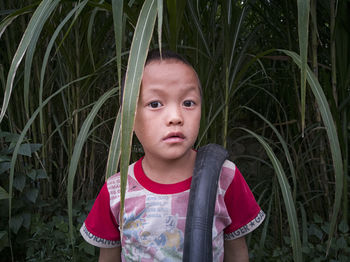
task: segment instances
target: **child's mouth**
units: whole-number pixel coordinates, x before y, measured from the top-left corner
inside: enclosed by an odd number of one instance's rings
[[[179,142],[184,140],[185,136],[180,132],[174,132],[167,134],[163,140],[169,142]]]

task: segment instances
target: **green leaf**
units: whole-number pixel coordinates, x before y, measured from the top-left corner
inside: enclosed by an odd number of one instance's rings
[[[23,220],[23,226],[27,229],[29,230],[30,229],[31,219],[31,214],[29,213],[24,213],[22,214]]]
[[[315,222],[315,223],[322,224],[324,222],[322,218],[317,214],[314,214],[313,218]]]
[[[31,149],[30,144],[24,144],[20,145],[20,146],[18,150],[18,154],[30,157],[31,155],[31,151],[32,153]]]
[[[293,163],[292,158],[288,149],[288,146],[286,142],[283,138],[279,131],[274,127],[274,125],[263,116],[261,114],[250,108],[245,106],[242,107],[252,112],[260,118],[266,123],[267,123],[276,135],[278,139],[281,144],[287,160],[292,177],[294,186],[294,192],[293,196],[297,195],[296,194],[297,178]],[[294,198],[295,201],[295,196]]]
[[[29,45],[28,46],[26,53],[25,63],[24,74],[23,90],[24,92],[24,108],[27,116],[28,118],[30,113],[29,110],[29,96],[30,98],[29,91],[30,77],[32,72],[31,67],[32,69],[32,63],[34,54],[37,44],[38,39],[41,33],[43,27],[46,21],[55,8],[59,2],[59,0],[54,0],[45,11],[38,22],[36,28],[31,36]]]
[[[83,80],[87,78],[91,77],[91,75],[87,75],[87,76],[82,77],[75,80],[63,86],[51,95],[36,109],[31,117],[27,122],[21,133],[18,138],[12,155],[9,182],[9,223],[11,224],[12,202],[12,195],[13,187],[14,173],[15,165],[17,158],[19,149],[24,139],[27,132],[37,116],[44,106],[53,98],[59,94],[68,87],[75,83]]]
[[[10,162],[1,162],[0,165],[0,175],[9,170],[11,166]]]
[[[302,223],[302,237],[303,249],[307,248],[308,240],[308,225],[307,221],[306,212],[304,207],[302,203],[300,201],[299,203],[299,207],[301,215]]]
[[[3,152],[1,150],[0,155],[0,163],[8,162],[11,161],[11,157],[10,157],[6,155],[2,155]]]
[[[321,227],[322,231],[326,233],[328,236],[329,233],[329,228],[330,230],[329,226],[329,223],[324,223],[326,224],[322,224]]]
[[[347,242],[343,236],[341,236],[338,240],[337,238],[336,245],[337,249],[345,249],[347,246]]]
[[[6,29],[19,15],[11,15],[7,16],[2,22],[1,20],[0,29],[0,39],[3,33]]]
[[[7,231],[0,231],[0,252],[6,247],[8,246],[8,235]]]
[[[36,179],[48,179],[48,177],[46,171],[43,169],[39,169],[37,170],[36,171]]]
[[[149,47],[154,27],[157,14],[157,9],[156,0],[146,0],[144,3],[139,16],[131,46],[126,76],[122,107],[121,120],[122,124],[121,143],[121,223],[121,228],[123,225],[122,221],[123,215],[124,201],[127,175],[131,150],[132,137],[135,114],[138,97],[143,70]]]
[[[90,59],[93,69],[96,70],[95,63],[95,59],[94,59],[92,43],[93,27],[97,13],[99,10],[99,8],[94,8],[90,17],[89,22],[87,33],[87,42]],[[104,1],[102,0],[99,2],[101,3]],[[76,16],[77,18],[77,15]]]
[[[157,0],[158,19],[158,44],[160,52],[161,52],[162,48],[162,33],[163,15],[163,0]]]
[[[191,14],[191,19],[193,19],[193,21],[196,27],[203,44],[205,48],[206,52],[206,54],[210,57],[211,57],[211,53],[207,41],[203,32],[201,24],[195,11],[193,5],[193,1],[189,0],[187,0],[187,4],[190,12]]]
[[[21,192],[22,192],[25,186],[26,178],[26,176],[21,174],[22,175],[18,175],[14,178],[13,185],[14,187]]]
[[[36,169],[35,171],[34,169],[30,171],[27,175],[34,181],[36,180]]]
[[[169,24],[169,31],[168,33],[170,34],[169,41],[170,48],[175,51],[177,50],[178,41],[178,37],[181,27],[186,4],[186,0],[167,0],[166,2]],[[158,0],[158,8],[160,8],[160,5],[163,5],[162,1]],[[159,22],[161,21],[158,21],[158,32],[159,30]],[[160,15],[158,12],[158,19]],[[158,34],[158,37],[162,36]]]
[[[39,193],[39,190],[36,188],[32,188],[27,191],[25,193],[26,198],[33,203],[35,203]]]
[[[265,221],[264,220],[262,232],[259,243],[259,248],[257,253],[256,262],[260,262],[262,260],[264,249],[265,251],[265,246],[268,229],[269,224],[270,220],[272,203],[273,197],[271,197],[269,202],[268,209],[267,209]]]
[[[13,21],[13,20],[17,18],[18,16],[27,14],[27,13],[31,12],[32,8],[36,6],[37,6],[37,4],[33,4],[28,6],[27,6],[23,8],[17,10],[8,15],[8,16],[1,21],[0,28],[0,38],[6,29]],[[4,15],[3,13],[2,15]]]
[[[339,227],[338,227],[341,232],[345,234],[348,233],[349,229],[349,225],[345,222],[347,221],[342,220],[339,225]]]
[[[102,95],[98,100],[85,120],[81,128],[74,147],[73,154],[70,161],[68,175],[67,196],[68,208],[69,224],[69,228],[70,236],[72,243],[74,242],[73,227],[73,190],[74,180],[79,161],[80,155],[83,147],[87,138],[88,133],[91,125],[97,114],[99,110],[108,98],[112,97],[118,90],[117,88],[113,88]]]
[[[0,131],[0,138],[4,138],[3,137],[7,138],[8,136],[12,136],[13,134],[9,132]],[[18,134],[17,137],[19,136]]]
[[[291,239],[293,254],[294,261],[298,262],[302,262],[302,253],[300,236],[298,227],[298,223],[296,210],[292,195],[290,186],[287,178],[280,162],[274,153],[271,148],[265,141],[262,137],[251,131],[245,128],[239,128],[247,132],[258,140],[259,142],[264,148],[268,156],[274,167],[274,170],[277,176],[284,202],[287,213],[288,223],[289,223]]]
[[[59,34],[64,26],[75,13],[80,13],[87,3],[87,0],[84,1],[76,5],[76,7],[71,10],[57,27],[50,40],[47,46],[43,60],[40,75],[39,97],[39,106],[43,105],[42,104],[43,96],[44,78],[49,58],[50,54],[51,51]],[[44,112],[40,111],[40,130],[43,130],[44,123],[43,118],[43,113]]]
[[[334,172],[335,172],[335,194],[334,205],[330,225],[330,230],[328,242],[328,251],[336,228],[338,215],[341,203],[342,194],[343,188],[343,178],[344,180],[343,165],[341,151],[337,132],[332,115],[330,110],[329,105],[322,88],[319,83],[318,80],[310,68],[307,65],[306,69],[307,75],[307,80],[315,97],[324,125],[325,125],[330,147],[331,149]],[[295,53],[287,50],[280,50],[292,58],[295,63],[301,68],[301,60],[299,56]]]
[[[309,17],[310,9],[310,0],[297,0],[298,12],[298,29],[299,43],[301,63],[301,108],[302,130],[302,134],[304,134],[305,122],[305,115],[306,93],[306,72],[307,62],[308,40]]]
[[[30,146],[31,153],[33,153],[39,150],[42,146],[42,144],[29,144]]]
[[[112,0],[112,4],[113,22],[115,36],[116,54],[117,58],[117,62],[118,78],[119,86],[121,87],[121,58],[122,47],[123,31],[123,0]]]
[[[44,24],[46,20],[43,19],[43,17],[47,17],[47,12],[52,9],[52,5],[57,5],[59,2],[59,0],[54,1],[50,0],[43,0],[40,4],[34,13],[24,33],[19,46],[12,61],[9,71],[3,100],[3,104],[1,109],[0,118],[1,123],[4,116],[8,106],[12,91],[15,77],[17,70],[30,43],[33,37],[33,36],[40,27],[43,22]]]
[[[314,224],[312,224],[309,229],[309,234],[317,237],[319,241],[320,240],[323,238],[323,234],[321,230]]]
[[[13,216],[10,222],[10,227],[12,231],[16,234],[18,233],[18,231],[22,225],[24,220],[24,218],[20,215],[15,215],[17,216]]]
[[[0,186],[0,200],[8,199],[9,198],[9,194],[7,193],[5,189]]]
[[[85,241],[83,241],[79,246],[79,250],[82,251],[83,251],[88,254],[92,256],[96,255],[95,254],[95,248],[94,246],[90,244]]]
[[[116,173],[117,173],[119,161],[120,160],[121,148],[121,114],[119,110],[114,126],[113,133],[111,139],[108,157],[106,169],[106,180],[112,175]]]
[[[20,136],[19,134],[11,133],[7,133],[5,136],[5,141],[8,142],[17,142]]]

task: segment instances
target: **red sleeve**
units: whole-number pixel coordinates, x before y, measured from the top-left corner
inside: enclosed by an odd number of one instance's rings
[[[235,169],[235,174],[232,182],[227,190],[224,198],[226,207],[232,221],[231,223],[224,231],[225,234],[232,234],[228,239],[233,239],[244,235],[252,231],[260,225],[263,220],[265,215],[257,203],[249,187],[237,167]]]
[[[119,245],[120,238],[120,234],[116,220],[110,209],[110,199],[108,190],[107,183],[105,183],[95,201],[93,206],[80,231],[85,240],[91,244],[100,247],[114,247]]]

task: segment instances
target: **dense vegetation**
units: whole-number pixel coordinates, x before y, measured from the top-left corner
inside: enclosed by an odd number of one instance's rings
[[[181,53],[193,64],[199,75],[203,89],[203,112],[198,146],[211,142],[224,145],[246,178],[267,217],[262,227],[248,237],[250,255],[254,261],[347,261],[350,256],[349,200],[350,68],[350,0],[321,0],[201,1],[169,0],[124,1],[118,0],[60,0],[24,1],[2,0],[0,4],[0,81],[1,85],[0,146],[0,255],[6,261],[66,261],[74,258],[78,261],[95,261],[98,251],[83,241],[78,231],[106,177],[116,171],[120,157],[122,171],[129,164],[129,147],[131,162],[143,153],[137,141],[131,142],[133,113],[145,56],[148,49],[161,46]],[[126,96],[131,95],[131,104],[124,103],[122,112],[118,113],[120,78],[126,73]],[[125,134],[120,141],[119,130]]]

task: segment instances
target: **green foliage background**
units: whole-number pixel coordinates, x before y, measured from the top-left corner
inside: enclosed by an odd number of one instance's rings
[[[61,0],[21,1],[3,0],[0,4],[0,81],[1,85],[0,168],[0,201],[1,205],[0,240],[0,255],[10,261],[95,261],[98,252],[81,238],[78,231],[106,177],[120,170],[125,178],[127,165],[141,156],[142,150],[136,140],[132,141],[133,119],[145,57],[149,48],[167,48],[183,54],[197,70],[203,89],[203,113],[197,147],[211,142],[225,146],[247,180],[267,217],[262,227],[248,237],[250,255],[253,261],[346,261],[350,255],[348,186],[349,176],[350,45],[349,40],[350,0],[246,1],[216,0],[212,1],[158,0],[87,0],[81,1]],[[119,88],[122,75],[126,75],[126,88],[123,108],[119,111]]]

